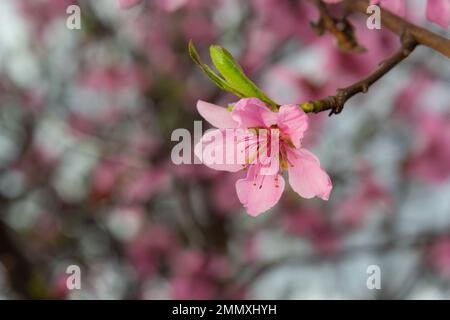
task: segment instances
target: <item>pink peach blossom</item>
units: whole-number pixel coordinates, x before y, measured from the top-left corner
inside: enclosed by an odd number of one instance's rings
[[[197,108],[200,114],[211,124],[217,128],[205,134],[195,148],[195,154],[204,164],[213,169],[232,172],[236,172],[246,168],[248,177],[237,181],[236,188],[238,198],[250,215],[256,216],[272,208],[279,201],[286,183],[281,174],[283,170],[287,170],[289,174],[289,182],[294,191],[305,198],[319,197],[328,200],[332,187],[331,180],[325,171],[321,168],[319,160],[309,151],[301,147],[302,139],[308,127],[308,117],[304,111],[296,105],[282,105],[278,112],[271,111],[266,104],[256,98],[245,98],[236,103],[230,113],[224,108],[202,101],[198,101]],[[245,163],[240,163],[233,158],[231,162],[217,161],[218,153],[222,151],[226,158],[233,153],[235,148],[238,153],[245,153]],[[274,131],[279,133],[278,141],[279,147],[277,151],[272,150],[272,138]],[[254,131],[265,129],[271,134],[266,137]],[[233,136],[221,139],[231,131],[226,128],[236,129],[232,131]],[[211,148],[215,150],[212,160],[209,153]],[[267,156],[266,161],[250,161],[254,159],[261,159]]]

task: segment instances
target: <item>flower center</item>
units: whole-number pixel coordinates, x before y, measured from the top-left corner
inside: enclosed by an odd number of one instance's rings
[[[248,173],[252,175],[253,185],[261,190],[266,179],[266,175],[275,176],[274,181],[276,189],[279,187],[279,183],[278,174],[289,167],[293,167],[292,163],[288,158],[288,152],[295,147],[289,137],[283,134],[277,126],[274,126],[269,128],[251,128],[250,130],[254,131],[257,135],[245,138],[246,144],[245,151],[248,155],[244,168],[248,169],[253,171]],[[269,174],[262,171],[268,165],[273,165],[273,161],[278,157],[279,164],[278,171]]]

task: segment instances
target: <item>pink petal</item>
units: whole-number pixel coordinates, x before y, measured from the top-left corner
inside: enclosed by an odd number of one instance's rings
[[[232,117],[238,124],[240,128],[248,128],[265,127],[269,127],[276,124],[277,119],[277,115],[268,108],[265,103],[260,100],[256,98],[244,98],[237,102],[234,107],[232,111]]]
[[[283,177],[277,174],[273,175],[259,175],[255,177],[255,174],[257,170],[255,167],[250,168],[246,179],[241,179],[236,182],[236,189],[238,197],[240,201],[246,209],[249,215],[253,216],[257,216],[273,207],[280,199],[284,189],[285,183]]]
[[[428,20],[433,22],[446,29],[450,26],[450,0],[428,0],[427,5],[426,12],[426,16]]]
[[[328,200],[332,187],[331,181],[327,173],[321,168],[319,160],[311,153],[305,149],[299,149],[295,150],[289,150],[288,155],[288,159],[291,165],[288,166],[289,182],[293,189],[296,192],[303,197],[308,199],[317,196],[324,200]]]
[[[296,105],[283,105],[280,109],[278,115],[278,127],[281,129],[282,133],[287,134],[296,148],[300,148],[301,143],[304,133],[308,128],[308,117],[304,111]]]
[[[197,104],[197,109],[201,116],[212,125],[217,128],[221,129],[232,128],[237,128],[237,122],[232,119],[231,113],[225,108],[206,102],[200,100]]]
[[[236,172],[243,169],[243,163],[239,162],[237,155],[240,146],[237,142],[244,133],[242,129],[218,129],[214,130],[208,130],[194,148],[194,152],[197,157],[202,160],[203,164],[215,170],[223,171]]]
[[[119,8],[123,9],[127,9],[137,5],[138,4],[143,0],[117,0],[117,1]]]

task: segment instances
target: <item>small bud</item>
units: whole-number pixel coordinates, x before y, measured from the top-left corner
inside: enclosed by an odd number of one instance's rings
[[[230,86],[237,89],[245,95],[245,97],[256,97],[276,108],[277,104],[272,100],[249,79],[245,74],[243,70],[228,50],[222,47],[213,44],[210,49],[211,58],[215,66]]]
[[[191,59],[197,64],[210,79],[214,83],[221,89],[232,93],[241,98],[246,96],[238,90],[229,85],[225,80],[220,77],[207,65],[202,63],[199,55],[191,39],[189,43],[188,48]]]
[[[271,99],[248,78],[241,67],[227,50],[219,46],[213,45],[210,48],[211,58],[216,68],[222,76],[217,75],[208,65],[202,63],[198,54],[191,40],[189,43],[189,53],[192,59],[203,71],[219,88],[232,93],[241,98],[249,98],[253,97],[257,98],[272,106],[273,111],[276,111],[279,105]]]
[[[313,103],[311,102],[308,102],[300,104],[300,108],[304,110],[307,113],[313,112],[315,107]]]

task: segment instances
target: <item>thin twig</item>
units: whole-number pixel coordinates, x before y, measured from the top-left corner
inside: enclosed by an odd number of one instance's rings
[[[416,25],[400,17],[389,11],[382,8],[381,11],[381,21],[383,26],[400,36],[403,34],[404,30],[409,30],[411,34],[419,44],[426,46],[444,55],[448,58],[450,58],[450,39]],[[368,0],[344,0],[344,5],[347,10],[351,12],[359,12],[368,15],[367,9],[370,4]]]
[[[312,0],[319,10],[320,16],[318,23],[311,23],[311,25],[320,37],[322,35],[328,30],[335,38],[340,49],[347,52],[353,51],[362,53],[366,51],[366,49],[358,44],[355,33],[354,28],[350,22],[344,17],[338,18],[334,17],[330,14],[326,5],[320,0]]]
[[[402,47],[395,54],[381,62],[379,68],[367,77],[345,88],[338,89],[335,95],[329,96],[323,99],[307,102],[300,105],[303,110],[316,113],[324,111],[331,110],[329,115],[338,114],[342,111],[346,102],[358,93],[366,93],[371,86],[377,81],[410,55],[413,50],[419,45],[423,45],[435,50],[450,58],[450,40],[426,29],[411,23],[387,10],[381,9],[381,19],[384,26],[401,37]],[[336,38],[341,48],[347,49],[356,48],[357,42],[352,36],[352,33],[342,31],[337,28],[337,20],[330,15],[325,4],[320,0],[310,0],[318,9],[321,17],[318,23],[312,25],[320,34],[326,30],[330,31]],[[359,12],[367,15],[367,7],[371,4],[366,0],[344,0],[344,5],[347,12]]]
[[[343,109],[346,102],[358,93],[366,93],[371,86],[378,80],[386,74],[401,62],[408,57],[418,44],[413,35],[407,30],[405,30],[401,38],[402,44],[401,48],[394,54],[390,57],[382,61],[379,68],[367,77],[345,88],[338,89],[336,95],[329,96],[323,99],[308,102],[301,104],[302,109],[308,112],[312,112],[316,113],[324,111],[330,110],[330,116],[333,114],[339,114]]]

